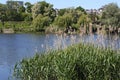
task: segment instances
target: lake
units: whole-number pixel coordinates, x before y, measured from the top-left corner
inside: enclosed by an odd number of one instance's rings
[[[82,36],[78,34],[76,35],[65,35],[47,34],[33,34],[28,33],[24,34],[0,34],[0,80],[12,80],[12,76],[13,68],[15,64],[15,63],[20,61],[24,58],[29,58],[36,54],[36,53],[40,53],[47,50],[52,49],[64,48],[68,46],[69,45],[74,44],[80,42],[88,43],[92,43],[96,45],[101,46],[106,48],[107,47],[112,47],[110,48],[117,50],[115,49],[120,50],[120,37],[118,35],[114,36],[110,35],[108,37],[108,35],[106,36],[94,34],[95,35],[82,35]]]

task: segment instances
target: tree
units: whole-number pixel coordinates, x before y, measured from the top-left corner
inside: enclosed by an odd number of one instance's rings
[[[7,18],[7,21],[23,21],[24,20],[22,14],[23,13],[25,12],[25,7],[20,5],[17,1],[8,1],[6,6],[7,6],[6,14]]]
[[[103,10],[101,21],[103,24],[114,27],[117,26],[118,26],[120,19],[118,15],[120,15],[120,10],[117,4],[113,3],[109,3],[111,4],[106,5]]]
[[[5,22],[7,17],[6,16],[6,12],[7,8],[6,5],[0,4],[0,22],[1,20],[3,27],[4,25],[4,20]]]
[[[25,4],[26,8],[26,12],[29,13],[33,12],[32,11],[32,6],[33,6],[30,2],[26,2]]]
[[[65,14],[66,10],[67,9],[60,9],[58,12],[59,17],[60,16],[63,16]]]
[[[32,14],[30,13],[23,13],[21,14],[24,21],[32,21],[33,19],[32,18]]]
[[[35,27],[35,31],[39,31],[44,30],[48,25],[49,27],[50,22],[50,18],[48,16],[44,17],[43,15],[39,14],[33,21],[33,26]]]
[[[116,26],[120,28],[120,9],[119,11],[116,15],[116,16],[118,20],[117,21],[117,25]]]
[[[25,7],[24,6],[20,6],[18,9],[18,12],[21,13],[25,12]]]
[[[20,13],[19,13],[14,9],[7,9],[6,14],[7,17],[7,21],[21,21],[22,19],[22,17]]]
[[[90,20],[87,15],[83,14],[79,17],[78,24],[80,25],[84,27],[84,26],[90,22]]]
[[[68,13],[70,14],[65,14],[62,16],[60,16],[56,17],[55,22],[55,24],[59,26],[60,27],[66,28],[67,27],[71,26],[73,21],[72,14]]]
[[[85,9],[80,6],[75,9],[75,10],[83,12],[86,14],[86,13]]]
[[[35,19],[35,22],[36,22],[36,19],[39,19],[37,18],[39,16],[39,18],[40,18],[40,15],[42,16],[42,20],[43,20],[45,19],[48,18],[48,20],[49,21],[48,24],[51,24],[54,20],[56,16],[56,11],[53,9],[53,5],[50,4],[44,1],[41,2],[39,2],[33,5],[33,7],[32,7],[32,17],[33,17],[33,23]],[[40,19],[40,22],[41,22],[41,19]],[[45,22],[47,22],[46,20]],[[40,26],[41,27],[42,25]],[[36,24],[36,23],[35,23]],[[42,23],[41,23],[42,24]],[[47,23],[46,23],[47,24]]]
[[[78,22],[78,24],[79,26],[84,28],[84,33],[86,33],[87,32],[89,27],[90,27],[89,24],[91,21],[91,19],[87,16],[89,15],[83,14],[79,17]]]
[[[88,17],[92,20],[92,23],[97,23],[99,20],[99,16],[98,15],[100,14],[97,14],[96,10],[95,13],[93,9],[92,9]]]
[[[44,1],[40,2],[39,2],[33,5],[32,9],[32,13],[33,19],[35,18],[40,14],[44,16],[49,16],[50,18],[53,14],[50,13],[54,13],[54,17],[55,15],[55,10],[53,9],[53,5],[50,4]]]

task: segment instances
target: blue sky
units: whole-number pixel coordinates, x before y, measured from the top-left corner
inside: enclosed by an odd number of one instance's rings
[[[113,2],[118,4],[119,7],[120,5],[120,0],[45,0],[45,1],[50,3],[54,5],[54,8],[63,8],[74,7],[81,6],[86,9],[97,9],[106,4]],[[28,2],[35,3],[39,1],[44,1],[42,0],[20,0],[18,1],[22,1],[26,2],[27,1]],[[0,3],[4,3],[5,4],[7,0],[0,0]]]

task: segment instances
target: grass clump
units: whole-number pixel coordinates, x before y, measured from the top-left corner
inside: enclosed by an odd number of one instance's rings
[[[74,45],[67,48],[63,50],[55,50],[47,52],[43,54],[39,55],[38,54],[33,57],[29,59],[24,59],[19,63],[15,65],[14,74],[14,75],[17,79],[26,80],[120,80],[120,54],[110,49],[105,49],[97,48],[93,46],[89,45],[79,44],[78,45]]]

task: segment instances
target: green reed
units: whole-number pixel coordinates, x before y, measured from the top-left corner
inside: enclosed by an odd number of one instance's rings
[[[81,43],[77,45],[73,45],[65,49],[61,50],[52,50],[39,55],[37,53],[34,57],[27,59],[23,59],[22,61],[15,65],[14,74],[14,75],[17,79],[26,80],[120,80],[120,53],[110,49],[103,49],[98,47],[94,47],[94,46],[90,44],[86,45]]]

